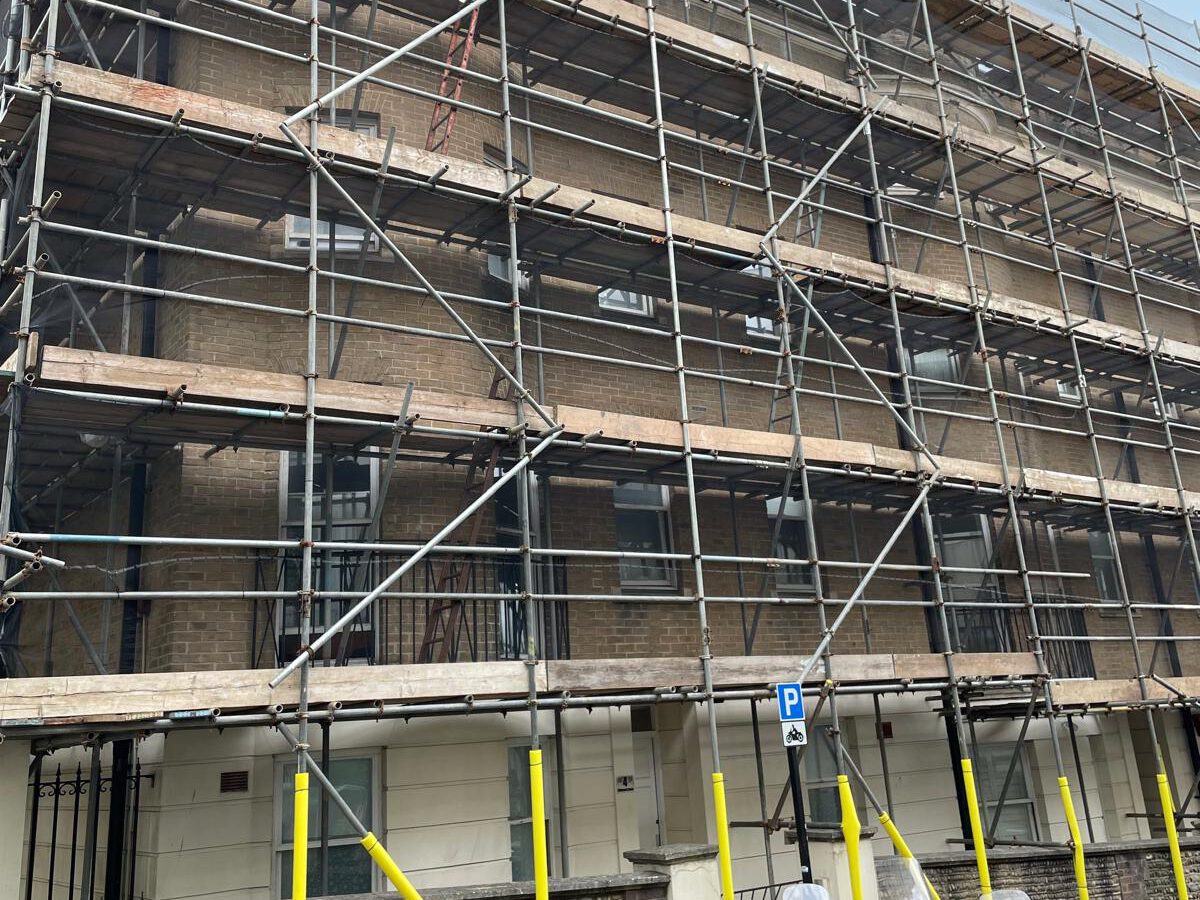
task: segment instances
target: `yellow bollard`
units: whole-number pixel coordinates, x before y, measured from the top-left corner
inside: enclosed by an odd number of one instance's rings
[[[880,824],[885,830],[901,858],[908,859],[916,859],[889,814],[885,811],[880,813],[878,817]],[[941,900],[934,887],[927,876],[923,876],[929,893],[932,900]]]
[[[1079,900],[1089,900],[1086,872],[1084,850],[1078,822],[1068,781],[1065,776],[1059,776],[1058,782],[1064,810],[1073,847],[1074,868]]]
[[[549,900],[548,876],[548,866],[546,840],[542,750],[534,749],[529,752],[530,771],[531,807],[535,893],[536,900]]]
[[[1158,773],[1157,778],[1159,795],[1163,813],[1176,885],[1177,900],[1188,900],[1189,896],[1186,883],[1184,869],[1179,846],[1178,835],[1174,818],[1175,812],[1171,789],[1165,773]]]
[[[295,776],[293,846],[292,895],[293,900],[306,900],[307,896],[309,784],[309,776],[307,772],[297,772]]]
[[[404,900],[422,900],[421,896],[413,886],[388,853],[386,849],[370,831],[361,840],[362,845],[376,864],[399,893]]]
[[[861,825],[847,775],[838,775],[838,787],[842,816],[841,829],[846,847],[851,887],[852,900],[863,900],[860,857]]]
[[[982,825],[974,777],[972,759],[963,757],[961,764],[972,837],[978,872],[981,894],[988,895],[992,893],[992,889]]]
[[[723,900],[734,900],[734,891],[730,839],[724,779],[722,773],[714,772],[712,776],[714,803],[718,843],[718,855],[722,895]]]

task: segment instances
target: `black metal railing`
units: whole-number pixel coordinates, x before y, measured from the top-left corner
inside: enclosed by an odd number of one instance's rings
[[[735,894],[735,900],[779,900],[786,888],[802,882],[796,881],[790,881],[772,885],[768,885],[738,890]]]
[[[43,775],[44,767],[40,761],[30,782],[31,800],[27,832],[24,900],[52,900],[56,897],[85,900],[101,896],[108,862],[105,849],[98,847],[97,837],[108,823],[100,821],[101,810],[98,795],[112,793],[113,777],[104,775],[93,781],[78,764],[64,776],[62,765],[56,765],[52,776]],[[144,780],[153,785],[154,775],[143,771],[139,760],[127,776],[128,781],[124,852],[121,900],[137,898],[137,861],[141,790]],[[100,857],[105,857],[103,868],[97,865]]]
[[[323,656],[327,663],[413,663],[429,660],[427,624],[452,597],[459,606],[444,658],[454,661],[514,660],[525,655],[528,639],[527,607],[522,598],[521,567],[517,557],[438,555],[428,556],[407,572],[384,596],[325,646]],[[345,614],[355,601],[408,559],[407,554],[338,551],[314,554],[313,582],[317,595],[313,611],[314,636]],[[283,665],[299,652],[298,600],[277,599],[256,606],[252,628],[251,666]],[[569,622],[567,602],[537,600],[535,606],[538,654],[545,659],[564,659],[570,656]],[[299,552],[263,553],[258,558],[256,581],[258,590],[290,591],[299,589],[300,559]],[[560,556],[534,560],[532,589],[535,594],[567,594],[567,561]]]

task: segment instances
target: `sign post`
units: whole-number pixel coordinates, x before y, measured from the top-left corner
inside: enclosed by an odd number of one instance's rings
[[[783,741],[788,757],[789,779],[798,848],[801,864],[802,882],[813,883],[813,879],[806,827],[803,788],[800,773],[800,748],[807,745],[807,732],[801,685],[797,683],[780,683],[776,688]]]

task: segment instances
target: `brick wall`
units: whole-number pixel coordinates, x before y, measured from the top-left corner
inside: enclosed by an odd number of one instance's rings
[[[1094,900],[1164,900],[1175,896],[1175,885],[1169,852],[1163,840],[1088,845],[1085,850],[1090,898]],[[1032,848],[1008,848],[989,851],[990,871],[994,890],[1019,889],[1027,893],[1032,900],[1068,900],[1077,896],[1072,857],[1067,850],[1048,850]],[[928,855],[920,860],[924,871],[944,900],[977,900],[979,894],[978,877],[973,855],[968,853]],[[881,900],[907,900],[908,895],[901,892],[900,864],[896,857],[877,857],[876,866],[880,881]],[[1200,838],[1180,838],[1189,891],[1200,889]]]

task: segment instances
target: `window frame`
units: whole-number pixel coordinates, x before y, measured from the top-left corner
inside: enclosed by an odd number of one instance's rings
[[[754,316],[747,314],[745,318],[745,333],[748,338],[770,341],[778,341],[780,337],[779,321],[772,316]],[[762,323],[766,323],[767,327],[763,327]]]
[[[1003,771],[994,771],[999,777],[997,788],[1001,787],[1014,751],[1019,755],[1019,763],[1004,804],[1004,811],[1020,806],[1025,807],[1030,828],[1029,840],[1040,841],[1040,824],[1038,814],[1038,801],[1028,752],[1029,742],[980,743],[980,757],[993,754],[999,757],[1003,765]],[[989,822],[993,821],[999,798],[993,800],[980,777],[978,786],[982,795],[983,807]],[[1017,783],[1017,772],[1024,781],[1024,797],[1013,797],[1012,786]],[[980,767],[992,772],[992,762],[979,759]],[[996,838],[1005,839],[1011,836],[1000,833],[997,826]],[[1018,840],[1026,839],[1018,836]]]
[[[1082,401],[1082,389],[1078,382],[1074,379],[1060,379],[1056,381],[1056,391],[1059,399],[1070,402],[1079,403]]]
[[[816,589],[816,566],[780,566],[774,574],[776,592],[790,594],[814,594]],[[813,548],[808,547],[809,533],[807,528],[808,520],[808,512],[803,501],[788,497],[786,503],[781,503],[782,497],[770,497],[765,500],[769,539],[773,534],[777,513],[771,511],[771,504],[778,503],[782,506],[782,515],[785,522],[795,522],[800,524],[805,546],[805,558],[813,559]],[[770,549],[770,555],[775,558],[786,559],[799,559],[780,552],[783,546],[773,544]],[[795,572],[795,580],[785,580],[780,577],[785,572]]]
[[[294,784],[285,780],[289,765],[295,766],[295,753],[285,753],[274,755],[272,773],[272,800],[273,804],[272,839],[272,876],[271,897],[281,900],[288,875],[282,870],[284,854],[294,848],[290,837],[283,834],[284,806],[293,802]],[[386,835],[384,783],[382,775],[383,754],[378,750],[366,747],[331,751],[331,760],[366,759],[371,762],[371,822],[362,823],[376,835]],[[372,893],[385,889],[380,870],[373,863],[370,867]],[[338,838],[330,837],[329,846],[358,846],[361,842],[357,835]],[[310,820],[310,850],[314,842],[320,847],[319,817],[315,828]],[[322,802],[327,802],[323,795],[323,788],[314,782],[310,790],[322,793]],[[354,896],[332,894],[328,896]]]
[[[290,453],[303,451],[280,450],[278,498],[279,533],[282,539],[290,539],[287,533],[289,528],[302,527],[303,521],[288,518],[290,459]],[[369,487],[367,493],[367,512],[365,516],[340,519],[335,516],[331,524],[334,528],[361,526],[365,529],[370,523],[374,504],[380,501],[379,493],[380,481],[380,461],[378,455],[364,456],[369,468]],[[277,603],[275,615],[278,639],[296,632],[287,623],[288,602]],[[380,646],[380,637],[377,620],[372,607],[364,612],[371,627],[372,657],[377,658]],[[325,527],[325,521],[318,513],[321,507],[318,499],[319,495],[314,491],[314,514],[313,523],[314,533]],[[313,616],[312,633],[314,637],[322,634],[333,621],[320,621],[320,613]],[[356,665],[369,664],[369,659],[348,658],[348,663]],[[314,565],[319,565],[319,554],[314,553]],[[280,557],[280,566],[287,565],[287,559]],[[318,451],[319,459],[324,460],[324,451]],[[326,615],[325,619],[333,619],[333,615]]]
[[[644,318],[655,319],[657,303],[655,298],[651,295],[619,288],[606,287],[597,289],[596,298],[598,307],[601,311]],[[630,298],[632,302],[612,302],[609,298],[614,296],[622,296]]]
[[[949,344],[935,346],[919,350],[910,348],[908,352],[909,374],[919,400],[923,398],[954,397],[959,393],[962,376],[962,366],[960,357]],[[937,378],[933,375],[919,372],[920,364],[917,358],[944,351],[947,366],[951,371],[952,378]],[[940,383],[925,382],[925,378],[933,378]]]
[[[1117,563],[1117,553],[1112,536],[1107,530],[1087,530],[1089,556],[1092,561],[1093,577],[1097,593],[1097,600],[1106,605],[1118,605],[1122,604]],[[1107,596],[1104,587],[1106,576],[1113,581],[1111,588],[1112,596]],[[1102,570],[1101,563],[1108,567],[1108,571]],[[1099,546],[1099,540],[1103,540],[1103,545]]]
[[[337,223],[333,223],[331,234],[324,236],[316,234],[317,253],[329,254],[331,247],[335,254],[358,254],[366,241],[368,253],[378,253],[380,249],[379,236],[364,226]],[[313,240],[311,225],[307,216],[291,213],[285,215],[284,230],[284,249],[290,252],[307,252],[310,248],[309,242]],[[352,130],[348,121],[344,125],[336,123],[344,116],[349,117],[351,110],[337,110],[331,126],[370,137],[379,137],[380,119],[378,114],[360,112],[357,124]],[[330,126],[329,110],[322,109],[320,113],[320,124]],[[341,229],[352,229],[360,231],[362,235],[346,236],[337,234]],[[297,226],[302,219],[310,225],[301,233]],[[328,224],[328,220],[318,218],[318,231],[323,223]]]
[[[1156,417],[1160,420],[1165,419],[1170,422],[1177,422],[1180,418],[1180,413],[1177,401],[1165,401],[1166,414],[1164,416],[1160,408],[1157,398],[1150,398],[1152,408]]]
[[[557,781],[554,767],[557,756],[555,750],[557,735],[542,735],[541,740],[541,748],[543,752],[543,767],[544,813],[545,821],[548,873],[553,877],[557,852],[554,818],[557,811]],[[514,851],[512,839],[512,826],[524,824],[527,820],[532,825],[532,808],[528,817],[514,817],[512,813],[512,789],[508,777],[508,757],[514,750],[525,749],[526,772],[528,769],[528,753],[532,746],[527,737],[508,738],[504,743],[506,770],[506,783],[509,795],[506,816],[509,837],[510,867],[514,861]],[[510,873],[516,881],[516,872],[510,868]],[[533,799],[530,791],[529,800]]]
[[[620,485],[614,484],[613,491],[614,531],[618,544],[620,540],[619,527],[616,521],[615,511],[622,509],[640,511],[651,511],[657,513],[659,531],[662,542],[662,549],[649,552],[674,553],[673,526],[671,515],[671,499],[670,488],[666,485],[638,482],[626,482],[630,484],[656,488],[660,491],[661,504],[642,503],[618,500],[616,492]],[[677,568],[673,560],[662,560],[666,576],[662,579],[637,579],[627,578],[624,571],[626,560],[618,558],[618,579],[622,590],[645,591],[664,588],[676,591],[679,582]]]

